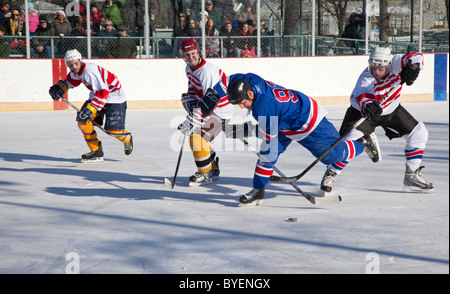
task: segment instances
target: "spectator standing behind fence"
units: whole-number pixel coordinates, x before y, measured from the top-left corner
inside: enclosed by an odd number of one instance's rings
[[[39,16],[36,10],[34,10],[34,6],[32,3],[28,3],[29,27],[30,34],[32,37],[39,26],[40,25],[40,21]],[[25,23],[26,19],[25,14],[24,12],[21,16],[22,19]]]
[[[113,23],[115,27],[116,27],[123,24],[123,20],[122,20],[120,12],[120,8],[124,7],[125,0],[106,0],[101,11],[102,13],[106,14],[107,18],[111,20]]]
[[[252,2],[250,1],[246,1],[245,3],[245,7],[240,11],[237,17],[238,27],[242,27],[245,22],[249,25],[249,29],[252,33],[255,29],[257,24],[257,14],[253,10]]]
[[[343,38],[352,39],[365,39],[365,26],[364,19],[361,14],[354,12],[350,15],[349,22],[349,24],[347,24],[341,37]],[[348,41],[346,42],[347,46],[355,47],[355,42],[352,42]]]
[[[114,37],[118,35],[117,31],[113,26],[113,24],[111,20],[106,20],[104,24],[104,29],[103,29],[99,31],[97,36],[100,37],[95,39],[95,42],[97,46],[94,46],[94,55],[100,58],[104,58],[107,56],[106,51],[106,47],[109,40],[111,40],[110,37]]]
[[[214,21],[215,26],[217,30],[220,30],[222,25],[222,22],[220,17],[217,11],[215,9],[214,11],[213,3],[211,0],[207,0],[205,3],[205,9],[208,13],[210,19],[211,17]]]
[[[216,27],[213,18],[208,18],[208,20],[205,27],[205,32],[206,38],[205,42],[206,50],[206,57],[220,57],[220,44],[218,36],[219,36],[219,31]]]
[[[266,36],[273,35],[273,31],[269,32],[267,28],[265,26],[265,21],[261,21],[260,24],[261,47],[261,52],[260,50],[261,56],[262,56],[268,57],[266,56],[271,56],[272,50],[272,39],[267,37],[263,37]],[[255,29],[252,34],[253,36],[257,36],[257,30]]]
[[[256,40],[252,39],[252,34],[247,23],[243,23],[242,27],[238,32],[238,36],[245,36],[245,38],[238,38],[237,41],[237,47],[240,51],[241,57],[255,57],[255,44],[254,46],[255,41]]]
[[[98,10],[97,4],[93,3],[91,4],[90,5],[90,23],[92,32],[91,35],[96,35],[98,34],[98,30],[100,19],[101,14]],[[87,23],[87,14],[84,19],[84,22]]]
[[[20,36],[24,35],[24,23],[20,16],[19,12],[17,10],[13,10],[11,14],[11,17],[5,19],[4,24],[7,28],[7,35],[16,36]]]
[[[236,38],[232,38],[238,35],[237,31],[233,29],[232,22],[229,20],[227,20],[223,28],[220,32],[221,37],[222,36],[227,37],[222,39],[223,41],[223,46],[222,57],[240,57],[240,52],[238,48],[236,48]]]
[[[3,37],[5,34],[7,29],[6,28],[6,27],[0,24],[0,58],[8,58],[11,50],[11,45],[9,40]]]
[[[236,2],[235,0],[215,0],[214,3],[214,10],[217,12],[221,19],[221,23],[223,24],[228,20],[229,20],[236,23],[236,25],[233,25],[233,27],[237,27],[237,23],[236,19],[237,13],[234,9]]]
[[[32,39],[31,56],[34,58],[52,58],[51,49],[51,38],[38,38],[38,36],[47,37],[54,36],[54,28],[48,23],[46,19],[41,19],[39,26],[36,30],[34,36]]]
[[[68,40],[63,37],[66,36],[70,35],[72,31],[72,27],[68,19],[65,14],[65,12],[61,10],[56,13],[56,16],[53,22],[53,26],[55,31],[55,36],[59,36],[59,40],[57,44],[56,57],[61,58],[64,56],[68,48]]]
[[[0,0],[0,25],[5,25],[5,21],[6,19],[11,17],[12,15],[11,11],[10,10],[10,2],[7,0]]]
[[[72,27],[68,19],[65,14],[65,12],[61,10],[56,13],[56,17],[53,22],[53,24],[55,31],[55,35],[57,36],[61,36],[70,35],[71,31],[72,31]]]
[[[186,17],[183,11],[181,11],[176,15],[178,15],[173,31],[173,36],[175,37],[173,41],[172,56],[173,57],[182,57],[182,53],[181,52],[180,47],[182,40],[182,39],[178,38],[184,35],[184,31],[187,27],[188,26],[187,22]]]
[[[107,58],[136,58],[137,52],[136,44],[133,39],[124,38],[127,37],[127,32],[125,26],[119,25],[117,28],[118,38],[109,40],[107,44],[106,49]]]

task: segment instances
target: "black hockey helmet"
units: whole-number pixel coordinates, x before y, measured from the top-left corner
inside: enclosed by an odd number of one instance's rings
[[[228,99],[231,104],[235,105],[240,103],[245,99],[250,99],[250,98],[247,93],[248,90],[252,90],[252,86],[244,79],[243,78],[239,78],[239,79],[233,81],[228,85],[227,92]]]

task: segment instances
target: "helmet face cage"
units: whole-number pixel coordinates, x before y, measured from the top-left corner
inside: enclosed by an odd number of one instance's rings
[[[227,92],[228,99],[231,104],[235,105],[240,103],[245,99],[249,99],[250,101],[250,98],[247,91],[252,89],[250,84],[245,80],[242,78],[240,78],[236,80],[231,82],[228,87]]]
[[[370,55],[369,62],[369,68],[372,73],[373,66],[383,66],[387,67],[387,71],[389,71],[390,66],[392,57],[391,55],[391,51],[389,47],[379,47],[377,46],[372,52]]]

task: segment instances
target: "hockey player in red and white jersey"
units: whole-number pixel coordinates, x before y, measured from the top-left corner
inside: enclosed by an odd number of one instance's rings
[[[419,53],[413,53],[392,55],[389,47],[376,47],[371,53],[369,59],[369,65],[359,77],[350,99],[351,105],[347,110],[340,131],[341,136],[346,133],[364,114],[368,119],[349,135],[348,139],[363,137],[374,143],[378,148],[377,152],[369,155],[374,163],[381,159],[378,142],[374,133],[376,127],[381,126],[389,140],[402,137],[406,142],[404,153],[406,161],[403,192],[434,193],[433,184],[423,179],[421,171],[423,167],[421,164],[426,143],[428,139],[428,132],[423,122],[416,120],[400,103],[401,87],[388,99],[381,106],[379,103],[387,93],[402,81],[409,86],[413,84],[423,66],[423,55]],[[326,171],[323,182],[327,185],[331,186],[337,171],[343,167],[335,167],[337,169]]]
[[[179,128],[182,133],[190,136],[190,145],[198,171],[189,178],[189,186],[197,186],[209,184],[214,180],[218,180],[220,172],[218,162],[218,158],[214,149],[209,143],[222,131],[222,121],[227,122],[233,117],[234,107],[229,102],[227,96],[221,98],[214,111],[215,115],[221,118],[213,116],[201,118],[206,121],[200,130],[193,132],[188,118]],[[215,65],[207,61],[200,56],[200,49],[198,44],[193,38],[184,40],[181,44],[181,49],[186,66],[185,70],[188,81],[188,88],[187,93],[183,93],[181,99],[183,106],[188,113],[196,112],[197,103],[202,99],[209,88],[213,88],[219,81],[226,81],[226,76],[224,72]],[[201,112],[197,110],[197,114],[201,117]]]
[[[82,162],[103,161],[103,151],[101,141],[97,138],[97,134],[93,126],[93,121],[103,126],[103,119],[105,119],[105,130],[119,140],[124,143],[124,153],[129,156],[133,149],[133,139],[130,133],[125,130],[125,124],[127,104],[127,98],[121,84],[116,75],[101,67],[93,63],[83,62],[81,54],[75,49],[73,50],[68,50],[65,55],[65,62],[70,71],[65,80],[61,80],[50,88],[49,93],[54,100],[60,99],[68,90],[83,84],[90,90],[89,98],[83,105],[77,115],[76,120],[78,125],[91,152],[82,155]]]

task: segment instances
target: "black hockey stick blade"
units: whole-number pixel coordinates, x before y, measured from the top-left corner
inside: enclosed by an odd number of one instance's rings
[[[172,181],[167,178],[164,179],[164,184],[172,189],[174,188],[179,168],[181,161],[183,150],[185,139],[186,139],[186,135],[183,135],[183,139],[181,145],[181,146],[179,154],[175,171]]]

